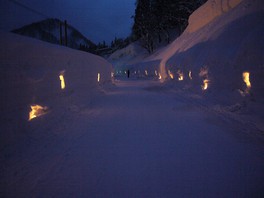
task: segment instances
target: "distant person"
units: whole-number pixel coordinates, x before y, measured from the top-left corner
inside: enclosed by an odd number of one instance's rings
[[[127,76],[129,79],[130,75],[130,70],[127,70]]]

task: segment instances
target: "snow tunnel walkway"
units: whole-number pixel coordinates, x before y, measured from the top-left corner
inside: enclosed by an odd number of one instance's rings
[[[32,156],[21,160],[20,166],[24,167],[24,174],[17,173],[17,179],[20,183],[19,187],[12,183],[6,187],[21,189],[21,195],[33,195],[37,197],[95,197],[240,197],[261,197],[263,193],[264,164],[263,145],[232,135],[227,127],[217,125],[217,119],[211,117],[205,112],[198,110],[188,103],[162,91],[157,85],[158,82],[148,81],[116,81],[116,87],[106,93],[106,96],[100,98],[94,103],[95,107],[94,111],[84,114],[77,119],[65,124],[70,134],[70,138],[60,138],[59,133],[56,141],[46,142],[42,140],[33,151],[29,151],[28,156]],[[25,173],[25,167],[29,169]]]

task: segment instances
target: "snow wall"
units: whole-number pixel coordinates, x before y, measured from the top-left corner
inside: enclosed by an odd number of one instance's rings
[[[261,0],[224,1],[220,0],[209,0],[200,8],[191,15],[189,21],[189,25],[184,33],[164,50],[157,53],[151,59],[161,60],[160,65],[160,70],[164,79],[169,79],[168,70],[172,72],[176,78],[172,80],[175,84],[190,87],[194,90],[200,90],[206,78],[209,83],[207,93],[215,93],[226,98],[226,93],[250,95],[256,97],[264,99],[264,41],[263,37],[264,27],[264,2]],[[251,85],[250,92],[247,88],[242,76],[243,72],[249,72]],[[178,72],[184,73],[184,80],[180,82],[177,79]],[[191,70],[191,80],[188,75]]]
[[[0,32],[0,76],[1,100],[0,104],[1,112],[0,117],[1,127],[0,139],[7,141],[7,137],[3,138],[3,135],[7,135],[12,139],[11,135],[15,136],[17,132],[21,133],[26,127],[29,118],[30,106],[35,104],[48,107],[47,114],[42,117],[46,117],[51,122],[64,122],[62,116],[68,113],[75,113],[84,109],[89,109],[91,103],[103,94],[101,87],[111,82],[111,72],[112,68],[110,64],[102,58],[88,53],[70,49],[62,46],[54,45],[33,39],[9,33]],[[65,89],[61,89],[61,84],[60,75],[64,75],[65,85]],[[38,119],[47,119],[41,117],[31,121],[36,123]],[[100,73],[100,80],[98,83],[98,73]]]

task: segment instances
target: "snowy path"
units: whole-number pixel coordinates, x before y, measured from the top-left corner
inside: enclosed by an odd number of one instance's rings
[[[264,148],[263,144],[237,137],[231,134],[228,128],[220,127],[211,120],[218,120],[213,118],[208,119],[211,115],[182,100],[177,100],[177,96],[167,94],[154,89],[157,82],[147,81],[119,81],[114,89],[93,103],[94,110],[81,110],[76,116],[65,115],[63,123],[58,123],[52,127],[47,126],[46,130],[53,135],[43,138],[35,138],[37,130],[30,133],[32,138],[5,150],[1,154],[0,197],[9,197],[13,196],[26,197],[161,197],[264,197]]]

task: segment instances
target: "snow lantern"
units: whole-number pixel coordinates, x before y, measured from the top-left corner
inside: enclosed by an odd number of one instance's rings
[[[43,107],[39,105],[31,105],[31,111],[29,113],[29,118],[28,120],[30,121],[35,118],[43,115],[47,113],[48,108],[44,106],[45,107]]]
[[[62,90],[65,89],[66,85],[65,84],[64,75],[65,71],[63,71],[65,70],[61,71],[59,77],[61,84],[61,88]]]
[[[184,76],[182,71],[180,70],[177,71],[178,76],[178,80],[181,81],[184,79]]]

